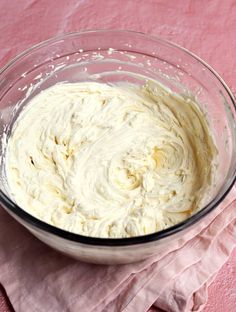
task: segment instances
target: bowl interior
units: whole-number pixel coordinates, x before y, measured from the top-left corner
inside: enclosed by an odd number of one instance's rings
[[[5,172],[5,155],[7,142],[14,122],[22,109],[29,101],[34,96],[46,88],[60,82],[67,82],[92,81],[110,83],[122,83],[127,82],[142,85],[149,79],[157,80],[175,92],[195,98],[204,112],[209,123],[218,151],[218,157],[216,167],[216,175],[210,195],[207,209],[212,209],[223,197],[235,180],[236,156],[236,139],[235,124],[236,116],[234,102],[232,95],[220,77],[209,67],[199,59],[183,49],[165,41],[140,34],[122,31],[91,31],[89,32],[71,34],[44,42],[27,51],[4,68],[0,74],[0,107],[1,111],[0,138],[1,160],[0,164],[1,174],[0,184],[1,190],[6,196],[10,197]]]

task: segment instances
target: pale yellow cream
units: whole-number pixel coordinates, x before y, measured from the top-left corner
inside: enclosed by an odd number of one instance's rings
[[[95,237],[129,237],[156,232],[182,221],[202,207],[208,189],[211,185],[216,151],[205,117],[194,100],[172,93],[157,83],[150,83],[140,88],[129,85],[113,86],[92,82],[59,84],[43,91],[31,100],[16,121],[8,144],[6,159],[7,166],[6,170],[10,191],[13,198],[23,209],[41,220],[72,232]]]

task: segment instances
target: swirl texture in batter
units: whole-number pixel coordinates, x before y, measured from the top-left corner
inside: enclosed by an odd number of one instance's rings
[[[139,88],[131,85],[113,86],[92,82],[58,84],[43,91],[32,99],[22,112],[15,123],[7,148],[7,176],[11,195],[17,204],[32,215],[48,223],[75,233],[95,237],[129,237],[147,234],[162,230],[186,219],[198,209],[202,207],[207,191],[212,182],[213,166],[216,150],[204,115],[194,100],[173,93],[155,82]]]

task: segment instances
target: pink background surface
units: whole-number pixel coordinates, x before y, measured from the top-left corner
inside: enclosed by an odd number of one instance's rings
[[[217,0],[205,1],[177,0],[173,1],[157,0],[76,0],[22,0],[18,1],[0,0],[0,66],[2,66],[13,57],[34,44],[53,36],[67,32],[89,29],[126,29],[140,31],[170,40],[192,51],[209,63],[223,78],[235,94],[236,86],[236,0]],[[236,312],[236,248],[229,260],[220,271],[216,279],[209,289],[209,300],[204,312]],[[8,311],[6,300],[0,289],[0,312]]]

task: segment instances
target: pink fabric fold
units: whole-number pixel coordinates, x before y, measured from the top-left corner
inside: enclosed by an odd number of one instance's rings
[[[187,239],[182,239],[177,244],[173,242],[164,248],[162,253],[138,263],[116,266],[105,266],[82,263],[68,258],[49,248],[35,238],[16,222],[1,208],[0,213],[0,281],[5,288],[16,311],[58,311],[129,312],[160,311],[160,309],[167,312],[202,311],[207,300],[207,289],[218,271],[227,260],[231,252],[236,245],[236,186],[234,186],[230,193],[216,210],[205,219],[203,231],[198,227],[190,231]]]

